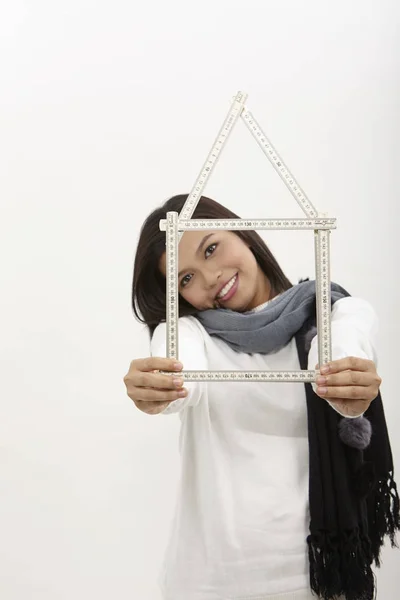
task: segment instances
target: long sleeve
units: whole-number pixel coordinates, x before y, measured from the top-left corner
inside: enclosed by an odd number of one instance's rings
[[[183,365],[183,370],[209,370],[204,341],[200,330],[200,326],[194,317],[180,317],[178,325],[178,346],[179,360]],[[201,400],[202,396],[205,392],[206,382],[184,382],[184,386],[188,391],[188,395],[184,398],[178,399],[170,403],[160,414],[172,414],[177,413],[188,407],[195,407]],[[155,330],[151,342],[151,356],[166,357],[166,323],[160,323]]]
[[[363,299],[352,297],[346,297],[337,301],[333,306],[331,316],[332,350],[332,360],[336,360],[350,356],[354,356],[371,360],[377,364],[376,345],[378,329],[378,319],[376,313],[370,304]],[[315,336],[312,341],[308,359],[308,369],[313,370],[318,362],[318,336]],[[355,418],[365,413],[354,416],[344,415],[332,403],[327,400],[331,407],[344,417]],[[312,383],[313,389],[316,390],[316,384]]]

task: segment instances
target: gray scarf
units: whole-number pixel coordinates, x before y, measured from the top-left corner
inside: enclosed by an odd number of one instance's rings
[[[305,281],[294,286],[274,299],[258,312],[249,311],[244,313],[240,313],[229,309],[210,309],[196,313],[196,317],[202,324],[211,336],[220,337],[234,349],[240,352],[251,353],[268,353],[275,352],[286,345],[301,328],[314,309],[316,296],[315,281]],[[341,287],[332,282],[331,287],[331,294],[332,304],[341,298],[345,297]]]

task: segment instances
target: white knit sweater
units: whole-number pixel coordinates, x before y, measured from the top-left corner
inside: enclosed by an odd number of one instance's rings
[[[158,580],[164,600],[316,600],[310,589],[308,557],[306,538],[309,533],[309,512],[308,499],[309,467],[306,399],[304,385],[296,383],[237,382],[187,382],[188,396],[171,403],[161,415],[178,414],[181,422],[179,449],[181,456],[181,475],[165,558]],[[185,369],[226,370],[296,370],[300,368],[294,337],[281,351],[269,355],[237,353],[221,340],[211,337],[194,317],[181,317],[179,321],[179,357]],[[332,359],[354,356],[376,360],[374,347],[377,331],[377,316],[367,301],[348,296],[336,302],[332,310]],[[166,325],[161,323],[155,330],[151,344],[151,355],[166,356]],[[308,367],[313,370],[318,362],[317,338],[313,338],[309,355]]]

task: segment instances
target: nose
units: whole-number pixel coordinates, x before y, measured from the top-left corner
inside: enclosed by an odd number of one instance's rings
[[[215,287],[215,291],[217,290],[218,286],[221,282],[222,271],[219,269],[214,269],[206,269],[203,274],[206,288],[208,290],[213,290]]]

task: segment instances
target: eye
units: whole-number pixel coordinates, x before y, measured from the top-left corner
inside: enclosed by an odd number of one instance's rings
[[[182,279],[181,282],[181,286],[184,287],[185,287],[186,284],[189,283],[190,279],[188,280],[189,275],[185,275]]]
[[[213,249],[212,254],[214,251],[217,246],[217,244],[215,243],[213,244],[212,244],[206,249],[205,254],[207,253],[210,248],[214,248],[214,250]]]
[[[181,287],[185,287],[191,280],[192,275],[187,274],[182,278],[180,283]],[[213,254],[218,244],[216,243],[214,243],[207,247],[207,248],[205,251],[205,257],[208,258],[207,256],[206,256],[209,250],[212,249],[211,254]]]

